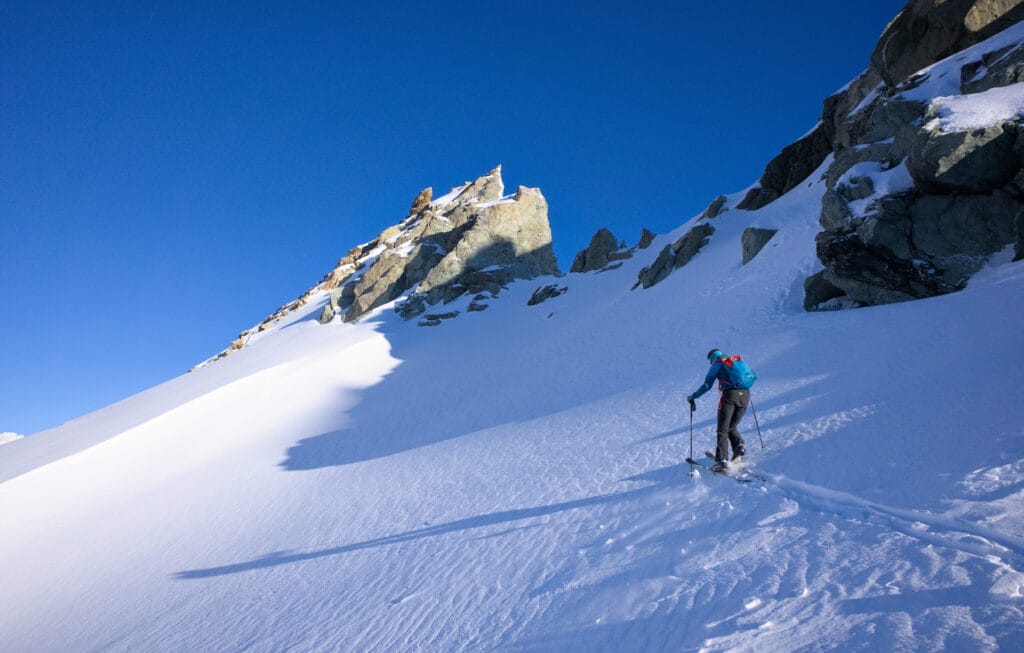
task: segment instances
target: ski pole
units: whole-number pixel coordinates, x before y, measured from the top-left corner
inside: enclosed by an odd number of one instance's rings
[[[691,409],[690,414],[690,459],[693,459],[693,412]],[[691,467],[692,470],[692,464]]]
[[[760,442],[762,449],[766,448],[765,447],[758,420],[755,405],[751,397],[751,406]],[[692,443],[691,446],[692,449]]]

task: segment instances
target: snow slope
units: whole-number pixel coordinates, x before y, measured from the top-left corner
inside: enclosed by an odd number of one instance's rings
[[[1021,650],[1024,645],[1024,411],[1012,373],[1024,367],[1020,335],[1024,266],[1003,253],[960,294],[903,304],[828,313],[802,312],[802,280],[819,267],[812,253],[822,186],[811,182],[758,212],[729,211],[717,218],[711,243],[690,263],[650,290],[629,291],[639,269],[691,224],[663,237],[617,271],[564,277],[569,293],[532,308],[525,302],[542,280],[519,283],[484,313],[467,313],[432,330],[401,321],[388,309],[357,325],[318,325],[322,296],[234,356],[49,432],[18,440],[0,449],[0,588],[0,651],[561,650]],[[752,463],[770,480],[746,486],[709,475],[688,479],[689,416],[684,397],[704,379],[704,353],[713,346],[744,355],[760,374],[753,395],[765,445],[762,450],[750,412],[743,425]],[[741,267],[740,234],[748,225],[780,229],[758,258]],[[701,398],[693,429],[695,451],[711,447],[715,399]]]
[[[697,222],[692,220],[612,271],[517,283],[483,312],[466,312],[436,328],[419,328],[385,307],[359,324],[317,324],[327,295],[315,294],[233,355],[53,430],[7,442],[0,452],[0,651],[613,651],[1024,650],[1024,409],[1016,377],[1023,368],[1024,266],[1004,250],[961,293],[903,304],[821,313],[803,312],[803,279],[821,268],[813,253],[827,161],[801,185],[760,211],[728,210],[716,219],[710,243],[691,262],[651,289],[630,291],[640,269]],[[746,485],[708,474],[690,479],[687,455],[713,447],[715,399],[702,397],[693,425],[684,397],[701,385],[710,348],[743,354],[760,375],[753,392],[760,436],[751,410],[743,424],[750,464],[767,480]],[[960,97],[952,71],[992,46],[1024,39],[1024,26],[1017,26],[928,69],[904,95],[929,99],[941,129],[960,129],[1022,114],[1022,84]],[[912,183],[906,168],[863,163],[846,174],[871,177],[877,193],[894,192]],[[748,226],[779,230],[757,258],[741,267],[741,234]],[[526,303],[537,286],[554,281],[570,291],[533,308]],[[862,215],[871,197],[852,206]]]

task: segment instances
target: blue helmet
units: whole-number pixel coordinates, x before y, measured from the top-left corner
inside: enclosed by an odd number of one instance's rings
[[[707,356],[709,363],[713,363],[719,359],[724,357],[724,353],[716,348],[709,351]]]

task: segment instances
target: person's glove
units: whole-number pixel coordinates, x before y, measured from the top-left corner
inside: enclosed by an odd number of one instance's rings
[[[695,400],[692,395],[691,395],[687,397],[687,400],[690,406],[691,412],[691,413],[696,411],[696,407]]]

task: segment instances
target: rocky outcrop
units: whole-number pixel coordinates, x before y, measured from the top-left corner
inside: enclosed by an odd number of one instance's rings
[[[456,188],[441,198],[434,198],[432,188],[423,189],[412,202],[409,215],[370,242],[350,250],[324,278],[294,302],[277,310],[259,325],[243,333],[219,358],[244,347],[252,337],[301,307],[315,295],[327,292],[328,300],[318,317],[324,325],[339,317],[345,322],[356,322],[370,312],[406,295],[407,299],[395,309],[406,320],[422,315],[433,305],[448,303],[467,294],[489,293],[482,297],[495,298],[511,281],[560,274],[552,248],[546,201],[538,188],[519,187],[513,195],[505,195],[500,166],[488,174]],[[426,315],[422,324],[433,326],[458,314],[456,310]],[[479,311],[488,306],[476,298],[466,310]]]
[[[993,88],[1006,86],[1024,81],[1024,44],[1009,45],[1009,46],[984,54],[979,61],[963,66],[961,74],[961,91],[968,94],[982,92]]]
[[[641,233],[639,244],[629,248],[624,241],[618,242],[612,232],[604,227],[596,232],[587,248],[577,253],[570,272],[579,273],[595,271],[602,272],[616,269],[622,266],[622,261],[632,258],[638,249],[646,249],[655,238],[655,234],[644,228]]]
[[[741,237],[742,255],[742,265],[745,265],[751,261],[777,233],[777,230],[750,227],[744,230]]]
[[[938,63],[931,57],[971,43],[1017,9],[1006,3],[914,2],[888,27],[879,47],[890,39],[885,79],[897,86],[883,84],[837,127],[834,159],[825,176],[827,189],[822,199],[820,222],[824,231],[817,236],[817,254],[826,269],[806,286],[805,307],[830,302],[835,288],[843,293],[846,305],[873,305],[933,296],[961,289],[990,256],[1018,239],[1014,221],[1024,209],[1024,129],[1013,107],[1021,103],[1021,90],[1003,88],[1024,78],[1024,25],[1017,25],[996,37]],[[901,42],[900,25],[910,33],[924,25],[943,25],[918,44]],[[960,96],[950,94],[949,79],[959,83]],[[919,74],[911,66],[932,66]],[[873,67],[881,65],[877,48]]]
[[[1006,185],[1021,171],[1021,160],[1017,150],[1017,121],[1008,121],[974,129],[947,133],[935,126],[934,111],[925,116],[926,126],[920,128],[913,137],[906,167],[920,188],[936,193],[951,192],[984,193],[993,191]]]
[[[642,269],[638,276],[638,280],[633,288],[641,287],[645,289],[649,288],[664,280],[675,269],[682,267],[691,261],[696,254],[707,244],[715,228],[705,223],[695,227],[671,244],[664,247],[651,265]]]
[[[823,163],[830,153],[838,153],[841,148],[893,138],[923,114],[926,107],[919,102],[894,100],[891,91],[921,69],[987,38],[1024,19],[1022,0],[912,0],[887,27],[872,54],[870,67],[845,88],[825,100],[820,121],[810,133],[786,147],[767,166],[758,184],[749,191],[736,208],[747,210],[762,208],[795,187]],[[1004,85],[1024,79],[1024,53],[1014,50],[994,54],[989,60],[964,71],[967,92],[978,92],[994,85]],[[874,93],[878,96],[864,110],[854,111]],[[983,66],[987,71],[982,80],[974,79]]]
[[[871,57],[872,68],[877,71],[888,86],[894,87],[924,67],[978,43],[1024,19],[1024,8],[1019,0],[912,0],[889,24],[883,32]]]
[[[637,247],[640,249],[645,249],[650,246],[650,245],[656,237],[656,234],[645,228],[642,228],[641,235]]]
[[[831,307],[826,304],[832,300],[845,296],[845,292],[828,281],[825,271],[820,271],[804,280],[804,310],[811,311],[826,310]]]
[[[719,195],[709,204],[698,220],[704,220],[713,219],[717,217],[727,210],[726,205],[728,201],[726,195]]]
[[[613,233],[605,228],[601,228],[593,236],[588,247],[577,254],[570,269],[570,273],[579,273],[600,270],[609,264],[611,254],[619,249],[619,244]]]
[[[434,201],[422,193],[413,204],[413,212],[396,227],[382,233],[376,242],[381,250],[363,273],[345,282],[353,299],[344,316],[345,321],[356,321],[370,311],[411,292],[411,297],[397,310],[407,320],[426,311],[429,306],[450,302],[467,294],[488,292],[494,297],[513,280],[560,274],[552,249],[546,202],[539,190],[520,187],[514,195],[505,196],[499,167],[484,177],[455,189],[443,198]]]
[[[832,137],[825,123],[821,122],[806,136],[789,145],[767,165],[757,187],[752,189],[736,207],[743,210],[755,210],[763,207],[789,191],[806,178],[819,166],[832,151]]]
[[[534,306],[561,295],[568,291],[568,287],[555,284],[550,284],[541,287],[534,291],[527,303],[530,306]]]

